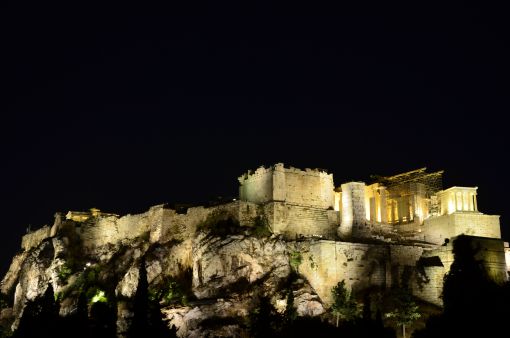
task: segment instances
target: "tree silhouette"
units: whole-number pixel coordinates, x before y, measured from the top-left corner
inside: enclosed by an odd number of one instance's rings
[[[436,337],[468,336],[489,337],[494,337],[507,330],[506,323],[507,318],[506,309],[510,301],[510,296],[508,283],[502,286],[497,284],[489,278],[481,260],[477,259],[477,253],[483,253],[484,247],[479,240],[463,235],[456,238],[453,244],[453,251],[454,259],[449,272],[444,276],[443,295],[444,311],[442,315],[433,317],[427,321],[425,329],[417,332],[412,336],[417,338]]]
[[[347,322],[352,321],[359,316],[359,310],[356,302],[352,296],[352,293],[348,291],[345,285],[345,281],[343,280],[332,289],[332,293],[333,303],[331,307],[333,312],[336,317],[336,326],[338,327],[340,318]]]
[[[137,289],[133,301],[133,318],[130,329],[128,331],[128,337],[136,338],[144,336],[157,338],[160,337],[176,337],[176,332],[175,328],[170,329],[165,325],[158,300],[150,300],[148,288],[147,269],[146,271],[145,257],[142,257],[140,264],[139,277]]]
[[[58,312],[59,309],[54,300],[53,289],[50,284],[43,296],[28,302],[24,310],[17,330],[14,332],[13,337],[22,337],[24,338],[54,336],[58,328],[57,324],[59,319]]]

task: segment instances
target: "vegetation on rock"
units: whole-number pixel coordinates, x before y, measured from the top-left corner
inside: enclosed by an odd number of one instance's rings
[[[302,254],[298,251],[291,251],[290,254],[289,259],[291,267],[298,273],[299,273],[299,267],[302,262]]]

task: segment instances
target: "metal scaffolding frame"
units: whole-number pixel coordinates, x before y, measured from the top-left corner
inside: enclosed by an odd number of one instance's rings
[[[430,173],[426,172],[427,168],[423,167],[418,169],[391,176],[374,176],[375,181],[385,186],[390,194],[406,195],[416,193],[421,184],[425,189],[425,195],[428,197],[435,194],[443,189],[442,178],[444,171],[442,170]]]

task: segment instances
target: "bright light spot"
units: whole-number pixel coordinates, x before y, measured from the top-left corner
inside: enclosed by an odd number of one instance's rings
[[[98,290],[96,294],[92,297],[91,302],[92,303],[103,302],[103,303],[108,301],[105,295],[105,292],[101,290]]]
[[[91,265],[90,261],[89,263],[88,261],[86,264],[87,267],[90,267]]]

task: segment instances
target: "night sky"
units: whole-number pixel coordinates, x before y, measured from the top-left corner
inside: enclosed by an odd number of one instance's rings
[[[86,210],[92,207],[119,214],[138,213],[163,202],[193,202],[237,196],[237,177],[249,169],[280,162],[300,168],[325,168],[334,174],[336,186],[348,180],[367,180],[371,174],[389,175],[425,166],[432,170],[445,169],[445,185],[479,186],[478,209],[487,214],[500,214],[506,239],[510,237],[508,196],[508,132],[510,56],[507,10],[483,4],[454,1],[437,5],[430,2],[374,3],[356,2],[356,7],[314,7],[294,1],[269,4],[260,1],[208,3],[180,1],[190,7],[130,7],[124,3],[97,6],[73,2],[30,4],[18,1],[0,4],[1,95],[0,100],[1,260],[0,271],[3,275],[29,224],[34,229],[53,222],[54,211]]]

